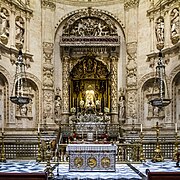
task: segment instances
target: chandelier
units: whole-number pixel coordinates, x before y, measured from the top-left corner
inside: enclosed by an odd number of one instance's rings
[[[170,104],[171,103],[171,99],[168,98],[168,97],[165,97],[167,93],[167,96],[168,96],[168,89],[166,81],[165,66],[163,63],[162,53],[160,49],[159,55],[159,59],[158,64],[156,67],[156,75],[154,83],[153,91],[152,94],[156,94],[157,93],[157,97],[150,100],[149,102],[152,106],[160,108],[162,108]],[[155,92],[155,88],[156,90],[157,92]],[[167,91],[164,90],[167,89]]]
[[[11,96],[10,98],[11,102],[21,106],[25,104],[28,104],[31,100],[32,99],[28,97],[27,92],[25,95],[25,90],[27,86],[27,82],[25,68],[25,62],[24,64],[22,56],[22,52],[23,51],[19,50],[18,59],[17,57],[16,66],[16,70],[14,82]]]

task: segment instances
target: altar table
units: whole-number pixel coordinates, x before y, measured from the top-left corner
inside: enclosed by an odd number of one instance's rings
[[[70,144],[67,146],[67,150],[69,155],[69,171],[115,171],[116,166],[115,168],[116,160],[115,162],[116,154],[116,149],[117,149],[116,145],[110,144]]]

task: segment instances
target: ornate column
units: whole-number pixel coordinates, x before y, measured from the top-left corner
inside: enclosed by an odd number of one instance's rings
[[[43,70],[43,107],[43,118],[44,122],[42,122],[44,126],[49,126],[47,127],[54,125],[53,116],[53,112],[54,94],[54,86],[53,77],[54,69],[53,65],[51,61],[52,61],[53,49],[53,43],[45,42],[43,44],[43,53],[44,57]]]
[[[66,56],[64,56],[63,59],[63,66],[62,81],[63,81],[62,84],[63,84],[62,87],[62,101],[63,113],[65,117],[64,119],[66,119],[66,114],[67,116],[69,113],[69,61],[70,57]],[[66,123],[68,122],[63,122]],[[66,121],[68,120],[64,120]]]
[[[126,93],[126,115],[127,119],[133,119],[133,121],[128,123],[132,123],[135,120],[137,120],[137,62],[136,51],[137,53],[137,48],[138,20],[138,12],[139,0],[125,0],[125,5],[124,3],[127,18],[126,22],[126,26],[128,30],[127,33],[127,53],[126,76],[126,82],[127,86]]]
[[[137,59],[136,55],[137,47],[137,43],[135,42],[133,43],[129,43],[127,44],[127,48],[128,60],[126,70],[127,68],[127,110],[127,118],[130,118],[137,119],[137,106],[138,108],[137,101],[137,66],[136,59]]]
[[[117,82],[117,64],[118,58],[114,56],[112,57],[111,58],[111,66],[110,64],[111,68],[110,66],[111,70],[111,107],[112,119],[112,123],[118,123],[118,103],[117,101],[118,97]]]

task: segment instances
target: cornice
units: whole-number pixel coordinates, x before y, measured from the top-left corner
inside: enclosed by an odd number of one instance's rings
[[[67,5],[72,5],[82,7],[94,7],[107,5],[111,5],[115,4],[124,3],[124,0],[53,0],[54,2]]]
[[[33,10],[30,9],[28,5],[27,3],[27,5],[22,2],[20,2],[13,0],[1,0],[3,4],[4,3],[5,4],[13,10],[13,9],[17,10],[21,10],[21,11],[25,12],[26,15],[28,13],[32,15],[33,11]]]
[[[164,60],[165,63],[168,64],[170,60],[170,57],[174,56],[178,56],[178,59],[180,59],[180,42],[178,43],[173,46],[168,48],[164,48],[162,51],[163,56]],[[156,59],[158,59],[159,52],[154,52],[152,53],[151,53],[147,55],[147,60],[145,61],[150,63],[149,67],[150,66],[152,69],[154,66],[154,62],[155,64]]]
[[[152,15],[159,13],[161,10],[163,14],[164,13],[167,12],[172,5],[176,5],[178,6],[180,5],[179,0],[165,0],[163,1],[158,1],[157,3],[152,6],[151,7],[148,11],[147,9],[147,16],[152,17],[154,16]]]

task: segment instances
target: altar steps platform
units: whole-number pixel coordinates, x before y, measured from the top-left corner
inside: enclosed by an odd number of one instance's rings
[[[159,174],[163,174],[163,176],[167,173],[171,172],[171,176],[173,176],[178,180],[180,179],[177,175],[180,174],[180,167],[176,167],[176,162],[170,161],[161,162],[153,163],[149,161],[142,163],[134,163],[132,162],[120,164],[116,164],[116,171],[114,172],[69,172],[69,165],[68,163],[64,164],[60,164],[56,166],[55,167],[53,171],[54,176],[53,180],[147,180],[148,178],[146,172],[156,172]],[[46,163],[38,163],[34,161],[8,161],[5,163],[0,162],[0,172],[13,173],[35,173],[39,172],[40,173],[44,172],[44,171],[46,167]],[[161,180],[163,177],[158,176],[159,180]],[[52,162],[52,167],[56,164]],[[148,180],[158,180],[152,178]],[[12,180],[16,180],[15,176]],[[165,179],[168,180],[172,180],[170,179]]]

